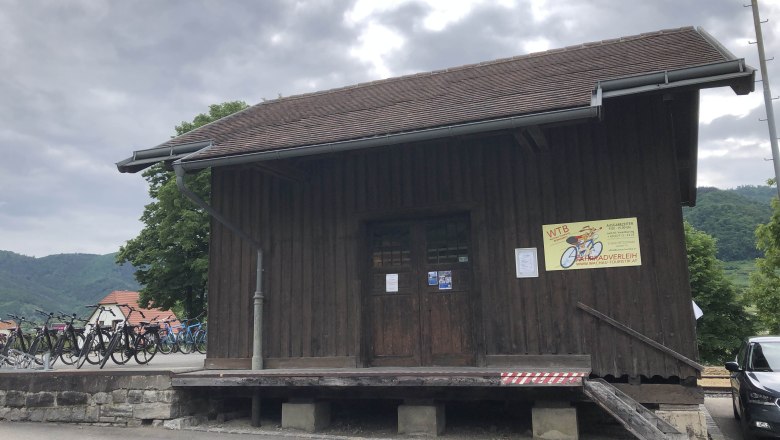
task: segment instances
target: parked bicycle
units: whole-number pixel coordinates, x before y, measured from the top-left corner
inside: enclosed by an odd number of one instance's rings
[[[111,309],[100,305],[90,305],[85,307],[99,311],[94,324],[86,336],[81,350],[75,364],[79,370],[86,361],[94,365],[99,363],[106,356],[108,345],[111,335],[107,328],[100,325],[100,317],[107,312],[114,316],[116,316]]]
[[[120,304],[116,306],[128,309],[128,312],[122,324],[114,333],[109,343],[106,355],[101,359],[100,368],[102,369],[107,362],[109,355],[114,362],[119,365],[125,364],[130,358],[134,358],[138,364],[146,364],[153,358],[157,351],[155,341],[150,333],[137,333],[139,326],[133,325],[129,323],[129,319],[132,314],[138,312],[142,317],[146,317],[141,311],[127,304]]]
[[[54,335],[55,339],[57,331],[49,328],[49,323],[55,314],[36,309],[36,312],[44,316],[44,321],[40,326],[34,327],[36,332],[29,349],[27,353],[34,356],[34,362],[38,365],[43,365],[47,354],[49,355],[49,366],[53,365],[56,361],[56,357],[52,356],[55,345],[52,338]]]
[[[76,314],[68,315],[60,313],[59,319],[63,319],[66,327],[58,333],[52,354],[53,359],[52,364],[58,357],[66,365],[73,365],[78,358],[84,343],[84,328],[78,328],[73,325],[74,321],[81,321],[85,323],[88,320],[78,319]]]
[[[194,318],[188,318],[181,321],[180,331],[177,335],[177,344],[179,351],[185,354],[192,353],[196,348],[196,335],[203,325],[198,319],[204,314],[202,313]],[[202,347],[205,351],[205,342]]]

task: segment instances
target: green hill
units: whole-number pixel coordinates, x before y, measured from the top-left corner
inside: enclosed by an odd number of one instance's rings
[[[133,278],[134,267],[127,265],[115,265],[115,254],[100,255],[86,254],[61,254],[38,258],[29,257],[8,251],[0,251],[0,318],[5,318],[7,313],[21,314],[33,317],[36,308],[48,311],[76,312],[82,315],[87,311],[82,307],[87,304],[95,303],[113,290],[136,290],[140,287]]]
[[[768,186],[743,186],[735,189],[723,190],[715,188],[705,187],[697,188],[697,205],[692,208],[683,208],[683,216],[692,226],[717,238],[718,258],[724,261],[731,261],[752,260],[762,255],[755,247],[755,240],[754,231],[759,224],[768,222],[771,216],[770,199],[776,195],[776,189]]]

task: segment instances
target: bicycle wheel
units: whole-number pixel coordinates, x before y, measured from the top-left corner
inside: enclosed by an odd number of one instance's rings
[[[146,364],[154,357],[158,350],[158,345],[155,340],[155,336],[151,333],[147,333],[136,337],[135,351],[134,358],[138,364]]]
[[[601,253],[603,250],[603,243],[601,242],[595,242],[589,254],[589,258],[593,258],[594,259],[598,257]]]
[[[169,354],[173,352],[175,348],[175,341],[171,335],[164,330],[160,330],[158,334],[159,340],[159,344],[158,351],[162,354]]]
[[[135,336],[132,334],[129,335],[120,330],[119,336],[116,339],[116,343],[113,347],[109,346],[110,355],[112,360],[118,365],[124,365],[133,355],[133,349],[135,342]]]
[[[54,342],[54,346],[50,352],[51,356],[50,361],[50,366],[53,366],[61,356],[63,349],[65,341],[68,337],[65,335],[58,335],[57,339]]]
[[[78,358],[81,350],[84,345],[84,338],[83,334],[75,334],[75,344],[73,337],[69,336],[64,339],[60,353],[60,358],[64,365],[73,365]]]
[[[178,348],[181,353],[186,354],[192,353],[194,349],[194,343],[193,336],[191,333],[187,333],[183,335],[180,334],[177,342]]]
[[[90,332],[83,343],[82,348],[77,359],[75,363],[76,368],[80,369],[88,359],[90,351],[92,353],[92,346],[95,340],[95,334]]]
[[[576,246],[571,246],[565,250],[561,257],[560,264],[562,268],[566,269],[572,266],[576,260],[577,250]]]
[[[87,351],[87,362],[93,365],[99,364],[107,351],[107,347],[110,341],[111,337],[108,331],[104,329],[99,329],[101,335],[93,334],[93,340],[91,346]]]
[[[207,333],[205,329],[201,329],[196,332],[195,337],[195,348],[198,352],[202,354],[206,354],[207,350]]]

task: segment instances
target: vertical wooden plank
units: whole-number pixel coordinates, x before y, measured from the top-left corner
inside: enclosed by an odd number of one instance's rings
[[[325,195],[323,189],[323,161],[317,161],[312,167],[311,183],[313,192],[312,208],[313,228],[313,258],[311,270],[312,282],[312,356],[324,356],[325,338],[324,339],[326,313],[325,308],[325,288],[323,280],[324,262],[328,255],[325,247],[323,207]]]
[[[219,343],[225,334],[222,307],[225,300],[221,287],[221,268],[220,259],[222,242],[221,237],[221,225],[210,217],[209,264],[209,295],[208,300],[209,306],[210,330],[208,334],[208,358],[227,358],[226,346]],[[224,193],[221,183],[219,171],[213,171],[211,177],[212,196],[211,201],[215,209],[221,209]]]
[[[516,302],[521,308],[512,324],[517,327],[516,334],[522,334],[522,348],[518,350],[518,354],[536,354],[540,353],[539,342],[539,330],[540,314],[536,304],[536,296],[545,278],[543,246],[541,244],[542,207],[540,201],[541,189],[538,178],[539,159],[514,144],[512,162],[515,170],[519,175],[515,179],[515,194],[513,206],[515,221],[516,247],[535,247],[537,251],[539,274],[539,278],[515,278],[515,287]]]
[[[334,212],[333,227],[333,234],[335,234],[335,249],[334,272],[335,284],[334,313],[333,317],[341,317],[335,319],[336,323],[335,332],[335,356],[345,356],[351,339],[347,332],[347,323],[349,310],[347,303],[347,292],[348,286],[347,281],[346,258],[347,234],[345,222],[345,192],[344,179],[345,167],[342,158],[336,157],[333,173],[334,177],[333,190],[333,208]]]
[[[436,146],[437,165],[438,177],[437,181],[439,190],[438,194],[439,198],[439,203],[448,203],[452,201],[452,178],[451,174],[452,152],[446,140],[438,142]]]
[[[241,257],[241,239],[234,232],[227,230],[228,240],[230,244],[228,254],[224,255],[225,261],[230,261],[228,291],[231,298],[228,316],[228,321],[230,324],[231,334],[228,340],[229,349],[232,357],[237,357],[240,355],[239,344],[239,338],[237,334],[240,329],[239,325],[240,315],[237,309],[239,308],[238,296],[240,291]],[[235,170],[231,170],[232,172],[226,173],[229,177],[229,185],[231,197],[225,208],[225,216],[230,221],[235,223],[238,219],[239,204],[236,196],[240,188]]]
[[[334,159],[328,158],[324,167],[323,182],[324,203],[322,219],[324,227],[325,248],[327,253],[324,257],[323,264],[323,279],[324,287],[323,291],[325,303],[323,320],[324,320],[324,347],[323,356],[335,356],[337,341],[336,329],[337,323],[334,317],[338,316],[335,303],[336,299],[335,264],[333,254],[336,244],[335,229],[334,184]]]
[[[539,174],[540,173],[542,225],[558,223],[565,221],[559,214],[559,206],[566,197],[562,194],[558,195],[556,189],[556,180],[567,178],[560,170],[561,164],[561,157],[564,157],[565,151],[561,141],[558,129],[550,133],[549,142],[551,148],[542,150],[539,154],[540,161]],[[556,328],[550,317],[550,312],[555,305],[552,290],[556,288],[557,284],[555,280],[559,278],[559,273],[546,273],[541,288],[537,294],[537,309],[540,313],[538,318],[540,322],[539,330],[542,336],[540,343],[540,353],[549,354],[558,351],[555,346]]]
[[[272,237],[271,262],[272,272],[268,280],[275,286],[274,294],[269,301],[269,306],[272,311],[271,318],[272,329],[269,335],[269,356],[274,357],[281,357],[283,352],[283,316],[284,312],[283,304],[286,294],[283,281],[283,242],[282,237],[284,224],[281,190],[278,179],[268,178],[271,186],[271,212],[273,224],[271,231]]]
[[[523,315],[524,305],[523,296],[518,293],[518,280],[514,276],[514,248],[518,246],[517,227],[518,221],[515,215],[515,205],[517,200],[516,189],[522,188],[524,176],[518,170],[515,150],[507,137],[498,139],[500,145],[497,150],[499,165],[495,172],[498,176],[501,188],[501,205],[504,213],[500,237],[501,241],[498,266],[500,273],[501,282],[499,290],[501,297],[498,302],[505,304],[507,319],[503,331],[509,335],[507,347],[509,353],[524,353],[526,349],[525,333],[522,329],[522,319],[517,318]]]
[[[251,309],[249,299],[253,291],[250,287],[251,269],[251,252],[252,244],[239,237],[240,246],[239,250],[240,282],[236,293],[237,297],[238,318],[236,323],[238,330],[238,356],[243,357],[251,356],[251,328],[249,316]],[[252,177],[251,172],[243,169],[236,173],[239,186],[240,201],[238,205],[237,220],[239,228],[244,231],[249,231],[251,211],[252,207],[251,193],[253,188],[251,184]]]
[[[303,280],[304,276],[303,265],[304,246],[302,240],[304,236],[303,223],[303,183],[289,183],[291,199],[290,207],[292,211],[291,232],[291,256],[292,260],[291,281],[291,305],[289,321],[291,322],[291,346],[290,357],[302,357],[304,332],[303,299]]]
[[[480,171],[482,167],[481,162],[481,152],[476,143],[470,143],[467,152],[468,160],[464,163],[465,174],[467,174],[471,183],[469,200],[474,204],[470,217],[471,225],[471,235],[474,258],[472,263],[473,277],[472,288],[478,299],[472,313],[475,330],[477,361],[484,362],[484,356],[496,353],[490,340],[490,335],[487,322],[490,318],[489,297],[485,284],[485,278],[489,276],[488,260],[486,254],[488,244],[485,217],[484,185]]]
[[[313,231],[315,218],[312,208],[314,204],[311,178],[302,184],[302,209],[301,213],[302,219],[302,261],[301,274],[302,282],[301,329],[301,356],[306,357],[312,357],[312,325],[313,277],[316,266],[313,256]],[[311,175],[311,171],[309,168],[306,175]]]

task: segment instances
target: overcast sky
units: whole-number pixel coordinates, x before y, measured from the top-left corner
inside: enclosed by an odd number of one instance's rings
[[[111,253],[141,230],[139,218],[148,199],[145,180],[138,174],[119,174],[114,164],[136,150],[155,146],[174,134],[174,126],[208,110],[208,105],[233,100],[255,104],[266,98],[298,94],[384,78],[518,55],[582,43],[692,25],[703,27],[734,53],[758,69],[753,22],[748,0],[626,0],[408,1],[316,1],[0,0],[0,248],[36,257],[59,253]],[[702,92],[699,146],[698,185],[724,188],[763,184],[773,173],[769,144],[761,88],[758,82],[755,94],[737,97],[729,88]],[[780,94],[780,1],[761,0],[767,55],[779,57],[768,66],[775,96]]]

